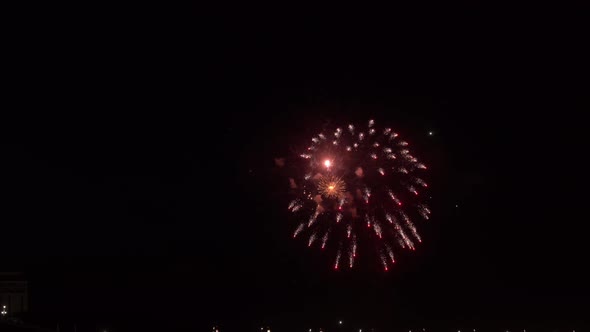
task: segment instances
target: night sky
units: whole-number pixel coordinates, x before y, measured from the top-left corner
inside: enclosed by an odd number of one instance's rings
[[[36,319],[120,330],[144,327],[207,330],[215,323],[238,332],[261,326],[329,326],[339,319],[358,326],[497,325],[503,328],[527,324],[580,326],[588,301],[586,190],[583,186],[586,125],[582,104],[582,48],[576,41],[580,26],[574,18],[535,19],[499,16],[479,9],[469,14],[442,15],[436,10],[405,13],[388,11],[307,16],[295,9],[278,10],[270,17],[250,7],[257,15],[245,15],[239,7],[231,14],[215,8],[149,10],[125,9],[123,14],[106,8],[86,10],[65,19],[47,18],[41,8],[25,12],[30,20],[42,19],[43,24],[16,26],[12,61],[2,124],[0,271],[24,271],[29,278],[31,309]],[[273,158],[287,155],[292,147],[304,145],[325,123],[370,119],[389,124],[409,139],[415,153],[429,165],[432,220],[420,226],[424,240],[415,252],[404,254],[388,273],[367,269],[333,272],[330,259],[290,238],[295,225],[286,211],[288,184],[275,167]]]

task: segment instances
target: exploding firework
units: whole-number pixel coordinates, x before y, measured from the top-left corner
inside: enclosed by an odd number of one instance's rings
[[[298,155],[301,162],[300,175],[289,180],[296,196],[288,206],[299,222],[293,234],[293,238],[306,237],[309,247],[320,246],[322,250],[329,246],[337,248],[334,268],[339,269],[341,260],[346,260],[347,266],[352,268],[358,255],[374,253],[378,262],[386,272],[394,260],[394,248],[414,250],[417,242],[422,242],[413,219],[428,220],[431,211],[421,200],[427,185],[421,174],[425,172],[426,166],[410,153],[407,142],[403,140],[390,128],[378,129],[371,119],[367,124],[333,128],[312,138],[310,145]],[[357,237],[364,239],[365,246],[373,249],[363,248]]]
[[[326,176],[321,176],[318,182],[318,192],[322,195],[329,198],[338,198],[343,197],[346,188],[346,184],[339,178],[331,174],[324,175]]]

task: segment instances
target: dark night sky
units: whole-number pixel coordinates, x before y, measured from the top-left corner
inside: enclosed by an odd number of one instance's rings
[[[0,270],[24,270],[31,281],[31,308],[39,316],[123,326],[130,324],[183,327],[204,326],[216,321],[229,325],[284,324],[294,319],[324,324],[340,318],[376,324],[404,324],[418,320],[437,321],[581,320],[588,297],[585,192],[582,188],[585,124],[581,120],[581,47],[575,42],[581,25],[574,19],[557,18],[540,21],[518,17],[499,17],[490,12],[475,10],[470,14],[442,15],[438,12],[339,14],[304,18],[293,11],[272,16],[233,14],[218,16],[219,11],[168,9],[152,17],[135,8],[118,15],[103,7],[60,19],[48,19],[43,8],[27,11],[27,18],[44,24],[13,26],[15,33],[7,113],[2,125]],[[433,220],[423,227],[425,241],[414,254],[404,256],[389,274],[367,270],[333,273],[327,260],[290,239],[292,228],[285,213],[281,179],[273,171],[273,158],[285,153],[326,121],[370,118],[389,123],[414,140],[431,167]]]

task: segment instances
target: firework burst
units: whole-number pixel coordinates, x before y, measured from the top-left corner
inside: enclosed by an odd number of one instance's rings
[[[322,176],[318,182],[318,192],[322,195],[329,198],[340,198],[344,193],[346,189],[346,185],[344,181],[337,177],[331,174],[325,175],[327,176]]]
[[[348,267],[352,268],[359,255],[374,253],[379,264],[387,271],[394,260],[394,248],[399,247],[414,250],[416,244],[422,241],[413,219],[428,220],[431,210],[420,200],[428,186],[423,176],[427,167],[409,152],[409,144],[390,128],[376,128],[375,121],[371,120],[365,125],[352,124],[327,130],[311,138],[310,143],[298,156],[301,163],[301,176],[291,180],[296,196],[288,206],[298,221],[293,237],[304,236],[309,247],[319,246],[323,249],[331,246],[337,248],[334,268],[339,269],[342,256],[346,257]]]

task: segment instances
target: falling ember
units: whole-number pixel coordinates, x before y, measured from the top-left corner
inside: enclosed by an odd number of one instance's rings
[[[427,214],[424,210],[419,210],[420,215],[426,220],[430,219],[429,218],[428,212]]]
[[[292,211],[290,212],[295,212],[299,210],[302,206],[301,202],[300,202],[297,200],[293,200],[289,205],[288,209]]]
[[[338,268],[341,255],[341,253],[340,248],[337,253],[336,259],[335,263],[334,268],[335,269],[337,270]]]
[[[383,265],[385,271],[389,270],[388,269],[387,262],[385,257],[382,253],[381,256],[381,261]]]
[[[375,129],[371,128],[369,131],[369,135],[374,135],[375,133]]]
[[[406,245],[405,247],[405,244],[402,239],[398,237],[397,240],[398,244],[401,248],[405,249]]]
[[[315,233],[311,235],[308,242],[308,247],[310,247],[315,240],[316,239],[316,235]]]
[[[387,247],[387,251],[389,256],[392,263],[395,263],[394,255],[392,250],[391,247],[387,246],[385,247]]]
[[[429,218],[430,211],[426,205],[420,204],[418,206],[418,210],[421,216],[426,220],[430,219]]]
[[[412,242],[404,231],[402,227],[397,223],[394,223],[395,228],[398,233],[406,246],[413,250],[413,244]]]
[[[342,219],[343,215],[339,213],[340,214],[337,214],[336,218],[336,222],[339,223]]]
[[[382,231],[380,225],[377,223],[375,223],[374,227],[373,227],[376,234],[379,238],[382,238]]]
[[[390,214],[386,214],[386,218],[388,222],[389,221],[390,224],[393,224],[394,222],[393,218]]]
[[[350,238],[352,231],[352,226],[349,224],[347,227],[347,237]]]
[[[366,202],[367,204],[368,202],[368,201],[371,195],[371,192],[369,188],[365,188],[364,193],[364,198]]]
[[[308,227],[312,227],[311,226],[317,219],[317,215],[315,214],[311,216],[308,223]]]
[[[329,234],[327,231],[323,237],[322,242],[322,244],[321,248],[324,249],[326,245],[326,243],[328,239]]]
[[[419,178],[417,178],[416,177],[415,182],[418,184],[424,187],[428,187],[427,183],[423,180]]]
[[[329,160],[325,160],[324,163],[324,164],[328,169],[331,165],[331,161]]]
[[[407,226],[410,230],[415,238],[420,242],[421,242],[421,238],[417,231],[416,227],[415,226],[412,222],[411,220],[405,213],[401,212],[402,216],[402,218],[405,222]]]
[[[400,200],[395,196],[391,190],[389,190],[388,193],[389,195],[395,203],[399,206],[403,205],[402,204]]]
[[[295,232],[294,233],[293,238],[294,238],[304,229],[305,225],[306,224],[301,223],[297,228]]]

